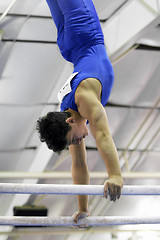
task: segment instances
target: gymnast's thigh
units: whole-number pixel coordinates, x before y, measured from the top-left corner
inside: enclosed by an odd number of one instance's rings
[[[60,8],[57,2],[57,0],[46,0],[50,10],[51,14],[56,26],[58,33],[59,34],[61,33],[64,27],[64,17]]]
[[[57,0],[59,6],[64,16],[64,24],[65,28],[64,39],[64,44],[67,45],[71,45],[72,47],[73,48],[78,46],[80,47],[97,38],[99,38],[103,39],[103,35],[98,17],[94,6],[92,0]]]

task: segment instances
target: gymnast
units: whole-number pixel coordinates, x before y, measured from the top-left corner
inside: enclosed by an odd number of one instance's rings
[[[114,80],[114,75],[112,66],[106,52],[104,44],[104,38],[97,13],[93,4],[92,0],[47,0],[51,13],[53,19],[57,28],[57,41],[61,54],[65,59],[73,64],[74,68],[73,73],[58,93],[58,98],[61,102],[61,107],[60,112],[50,112],[45,116],[41,118],[37,121],[37,129],[40,135],[40,141],[46,142],[47,146],[55,152],[60,152],[68,146],[72,157],[72,176],[74,184],[89,184],[89,174],[86,159],[86,151],[84,139],[88,134],[87,124],[89,123],[90,129],[92,134],[95,139],[97,148],[105,164],[108,174],[108,178],[104,184],[104,197],[107,198],[109,192],[110,200],[113,201],[120,198],[123,181],[117,151],[110,132],[106,113],[104,106],[108,101]],[[78,210],[74,215],[74,221],[77,222],[77,220],[85,215],[89,216],[88,203],[88,196],[77,196],[78,204]]]

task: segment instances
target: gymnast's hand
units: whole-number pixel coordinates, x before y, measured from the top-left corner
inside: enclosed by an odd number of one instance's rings
[[[107,200],[108,196],[109,193],[110,199],[110,200],[115,202],[116,200],[120,198],[121,194],[121,190],[123,186],[123,180],[121,176],[116,176],[118,175],[110,177],[106,182],[105,180],[104,187],[104,196]]]
[[[80,212],[78,211],[73,214],[73,219],[74,223],[78,224],[78,221],[81,219],[88,217],[90,215],[89,212]],[[78,225],[74,227],[76,228],[80,228],[81,229],[89,227],[88,226],[84,224],[82,225]]]

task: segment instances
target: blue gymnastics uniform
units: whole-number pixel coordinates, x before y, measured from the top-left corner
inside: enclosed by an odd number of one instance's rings
[[[59,47],[61,53],[63,57],[74,65],[74,69],[73,73],[67,81],[62,87],[58,94],[58,98],[61,103],[61,112],[69,108],[78,111],[75,101],[75,92],[79,84],[85,79],[90,78],[94,78],[100,81],[102,86],[101,102],[103,106],[107,103],[113,84],[114,80],[114,76],[113,69],[105,49],[104,42],[104,38],[101,27],[99,19],[94,6],[92,0],[47,0],[48,5],[50,9],[53,19],[57,28],[57,43]]]

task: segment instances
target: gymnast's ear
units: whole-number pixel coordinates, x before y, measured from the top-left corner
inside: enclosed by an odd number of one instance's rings
[[[66,119],[66,123],[70,124],[75,123],[75,121],[73,117],[70,117]]]

